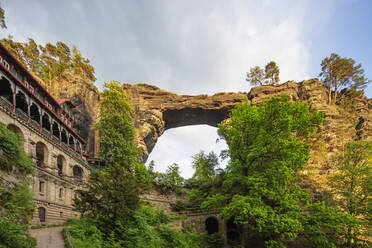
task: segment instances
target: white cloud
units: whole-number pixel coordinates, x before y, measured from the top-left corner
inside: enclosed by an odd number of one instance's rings
[[[305,40],[306,28],[305,16],[317,20],[327,14],[327,8],[321,12],[312,10],[318,3],[311,1],[293,1],[289,0],[277,1],[267,0],[263,1],[226,1],[222,0],[198,1],[173,1],[169,0],[149,1],[122,1],[118,0],[106,1],[76,1],[72,0],[58,1],[19,1],[4,1],[8,30],[2,30],[0,34],[12,33],[18,40],[32,37],[41,42],[53,42],[60,40],[77,46],[95,67],[98,80],[96,85],[101,86],[104,81],[115,80],[128,83],[145,82],[154,84],[161,88],[183,94],[210,94],[222,91],[249,91],[249,86],[245,79],[245,72],[255,65],[264,66],[269,60],[275,60],[279,66],[281,81],[306,79],[309,75],[310,42]],[[198,126],[185,129],[168,130],[159,140],[149,159],[155,159],[161,171],[174,162],[178,162],[184,169],[191,160],[190,156],[202,149],[207,151],[218,149],[214,143],[217,136],[215,130]],[[181,171],[187,178],[193,173],[188,168]]]
[[[218,137],[216,128],[205,125],[200,125],[196,126],[192,126],[176,128],[167,130],[159,139],[148,159],[147,163],[154,159],[155,163],[155,171],[165,172],[167,167],[172,164],[175,163],[179,164],[182,176],[185,178],[191,177],[194,172],[192,165],[192,156],[202,150],[208,153],[212,151],[219,155],[220,151],[228,148],[224,140],[220,140],[217,144],[216,141]],[[226,166],[223,162],[221,166]]]

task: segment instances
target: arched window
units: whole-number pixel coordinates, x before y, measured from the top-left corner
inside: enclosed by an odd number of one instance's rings
[[[54,120],[52,128],[53,135],[58,141],[59,139],[60,134],[59,130],[59,126],[57,122],[55,121]]]
[[[6,100],[8,104],[13,104],[13,92],[11,83],[4,77],[1,77],[0,82],[0,97]]]
[[[218,220],[214,217],[210,217],[208,218],[207,218],[205,222],[206,230],[208,234],[212,234],[218,232],[219,230],[219,224]]]
[[[42,125],[43,129],[49,133],[50,132],[51,122],[50,124],[50,119],[48,115],[49,114],[44,113],[42,117]]]
[[[61,139],[62,143],[68,144],[67,143],[67,134],[65,129],[62,129],[61,135]]]
[[[13,124],[10,124],[6,127],[10,130],[18,135],[20,139],[21,144],[23,144],[24,140],[24,136],[23,133],[19,127]]]
[[[57,163],[58,175],[61,176],[63,175],[63,173],[65,166],[65,159],[62,155],[58,155],[57,159]]]
[[[83,176],[83,172],[82,168],[76,165],[73,167],[73,176],[76,178],[82,178]]]
[[[47,164],[48,153],[48,149],[47,149],[46,145],[41,142],[37,142],[36,147],[36,155],[37,165],[39,166],[43,166]]]
[[[30,111],[31,119],[39,125],[40,125],[40,112],[38,106],[34,103],[32,102],[30,109]]]
[[[18,91],[17,95],[16,93],[16,109],[25,115],[28,116],[28,105],[25,94],[21,91]]]
[[[74,143],[75,145],[74,138],[71,134],[69,138],[69,143],[70,147],[74,149]]]
[[[46,211],[44,207],[39,207],[38,209],[38,213],[40,222],[45,222],[46,220]]]
[[[23,133],[19,127],[13,124],[8,124],[7,129],[8,129],[17,134],[23,138],[24,137]]]

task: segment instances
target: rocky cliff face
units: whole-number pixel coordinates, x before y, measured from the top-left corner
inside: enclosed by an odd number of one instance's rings
[[[241,93],[219,93],[212,96],[202,95],[193,96],[185,95],[180,95],[160,89],[154,86],[145,84],[139,84],[131,85],[127,84],[123,86],[129,95],[130,101],[136,113],[134,124],[137,132],[137,138],[138,144],[143,151],[143,160],[145,161],[155,145],[158,138],[162,135],[164,131],[168,129],[182,126],[204,124],[215,126],[220,122],[228,117],[231,110],[236,104],[246,99],[246,95]]]
[[[56,84],[54,90],[50,93],[56,98],[70,98],[75,107],[74,106],[73,112],[76,120],[74,128],[77,130],[81,137],[87,141],[87,149],[90,155],[93,155],[94,149],[94,135],[93,124],[97,121],[99,110],[100,99],[100,95],[98,89],[90,82],[86,81],[80,77],[73,75],[69,73],[64,73],[62,77]]]
[[[358,100],[355,110],[351,115],[338,106],[331,106],[327,104],[327,88],[317,79],[303,81],[298,83],[291,81],[275,86],[259,86],[254,88],[248,93],[219,93],[212,96],[202,95],[194,96],[180,95],[160,89],[157,87],[145,84],[124,85],[136,114],[135,123],[138,144],[144,151],[143,160],[145,161],[163,132],[170,128],[190,125],[205,124],[216,126],[221,121],[229,117],[232,107],[246,99],[252,104],[257,104],[272,96],[288,95],[294,101],[306,101],[312,109],[324,111],[326,115],[326,121],[317,131],[312,140],[312,156],[305,174],[310,174],[311,178],[320,177],[316,181],[321,182],[324,175],[328,174],[332,169],[327,164],[329,158],[343,150],[346,143],[356,136],[370,140],[372,139],[372,99],[368,99],[364,96]]]
[[[332,155],[342,152],[344,145],[354,137],[372,140],[372,100],[363,96],[359,98],[352,113],[346,111],[339,106],[331,106],[327,104],[328,99],[327,95],[328,91],[321,81],[314,79],[303,81],[298,83],[291,81],[275,86],[259,86],[254,88],[248,93],[218,93],[212,96],[204,95],[191,96],[187,95],[179,95],[148,84],[127,84],[123,85],[129,96],[131,104],[136,112],[134,123],[137,134],[137,142],[143,151],[143,161],[145,161],[155,145],[159,137],[168,129],[182,126],[204,124],[215,126],[224,119],[228,118],[233,107],[246,99],[252,104],[257,104],[272,96],[288,95],[294,101],[307,101],[312,109],[324,111],[327,119],[314,136],[312,142],[312,156],[308,168],[305,172],[313,177],[320,177],[319,181],[332,170],[326,163]],[[72,75],[65,74],[52,94],[56,97],[70,97],[75,106],[74,112],[77,119],[76,128],[80,130],[81,136],[88,140],[88,151],[93,154],[94,138],[93,124],[98,118],[100,96],[96,86]]]

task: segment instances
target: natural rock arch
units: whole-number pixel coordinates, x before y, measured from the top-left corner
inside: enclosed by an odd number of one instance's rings
[[[145,162],[149,154],[154,147],[159,137],[168,129],[184,126],[205,124],[216,127],[218,123],[228,118],[233,107],[246,99],[252,104],[260,103],[266,98],[271,96],[288,95],[293,100],[310,100],[314,103],[326,103],[327,99],[327,90],[322,83],[315,79],[298,82],[291,81],[275,86],[259,86],[254,88],[248,93],[218,93],[211,96],[205,95],[189,96],[191,95],[178,95],[148,84],[126,84],[123,86],[129,96],[130,102],[134,109],[136,114],[134,122],[137,138],[138,145],[143,151],[143,162]]]

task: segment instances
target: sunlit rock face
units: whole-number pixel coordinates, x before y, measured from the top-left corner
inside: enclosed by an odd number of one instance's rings
[[[321,169],[323,163],[331,156],[341,151],[346,143],[357,133],[359,137],[368,140],[372,139],[372,100],[362,96],[358,101],[355,113],[357,117],[352,120],[336,106],[328,106],[328,90],[317,78],[297,83],[293,81],[274,86],[265,85],[252,88],[249,93],[218,93],[212,96],[204,95],[191,96],[187,95],[179,95],[148,84],[124,84],[124,88],[127,92],[136,114],[134,123],[137,134],[137,143],[143,151],[143,161],[145,161],[155,145],[158,139],[167,129],[184,126],[205,124],[216,127],[219,122],[228,118],[233,107],[246,99],[252,104],[257,104],[272,96],[288,95],[294,101],[306,101],[312,109],[323,110],[326,115],[326,121],[317,132],[322,134],[318,137],[324,144],[321,153],[317,147],[312,149],[313,155],[308,163],[315,164]],[[74,112],[77,120],[75,126],[83,138],[87,139],[88,143],[87,149],[92,156],[94,149],[94,134],[93,125],[98,119],[100,96],[98,90],[93,84],[73,75],[67,74],[58,82],[52,95],[56,97],[70,97],[75,106]]]
[[[129,96],[131,104],[136,112],[135,123],[138,145],[143,149],[143,160],[145,161],[155,145],[158,139],[163,133],[167,129],[184,126],[205,124],[216,127],[218,123],[229,117],[232,108],[238,103],[243,101],[247,98],[246,94],[240,93],[219,93],[212,96],[204,95],[191,96],[187,95],[180,95],[160,89],[154,86],[145,84],[135,84],[133,85],[127,84],[123,86]]]
[[[158,87],[146,84],[126,84],[123,86],[129,96],[131,104],[136,112],[135,123],[138,144],[143,150],[143,161],[145,161],[155,145],[158,139],[166,129],[190,125],[206,124],[212,126],[217,126],[218,123],[228,118],[233,107],[246,99],[252,104],[257,104],[272,96],[288,95],[294,101],[306,101],[312,109],[323,110],[326,114],[326,121],[320,130],[325,133],[326,152],[328,154],[332,154],[340,149],[340,144],[345,142],[352,137],[346,134],[355,131],[357,123],[353,126],[344,130],[343,136],[340,135],[340,129],[342,114],[336,106],[331,106],[327,104],[328,98],[328,90],[322,83],[316,79],[310,79],[298,83],[290,81],[280,85],[272,86],[267,85],[255,87],[248,93],[218,93],[212,96],[204,95],[191,96],[189,95],[181,95],[160,89]],[[363,97],[357,107],[357,113],[361,119],[358,129],[363,138],[371,139],[372,114],[371,99]]]

